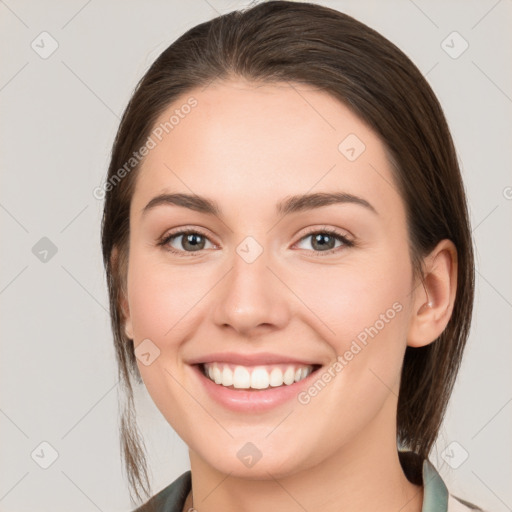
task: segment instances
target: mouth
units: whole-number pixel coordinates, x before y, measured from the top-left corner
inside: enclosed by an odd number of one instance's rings
[[[202,375],[219,386],[232,390],[251,391],[255,392],[268,390],[271,388],[280,388],[289,386],[302,381],[320,369],[323,366],[319,364],[312,364],[308,365],[300,364],[276,364],[248,366],[219,362],[213,362],[209,363],[200,363],[196,365]]]

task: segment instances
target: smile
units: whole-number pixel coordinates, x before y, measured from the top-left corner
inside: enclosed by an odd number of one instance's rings
[[[212,381],[219,385],[233,389],[252,389],[263,390],[272,387],[289,386],[304,379],[310,375],[319,365],[280,364],[249,366],[237,365],[218,362],[200,364],[204,375]]]

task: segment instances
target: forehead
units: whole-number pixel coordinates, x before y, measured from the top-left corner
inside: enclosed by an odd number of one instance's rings
[[[344,104],[328,93],[303,84],[292,83],[258,84],[241,80],[215,82],[204,88],[197,88],[177,98],[160,116],[154,125],[151,137],[156,144],[143,161],[138,177],[132,204],[139,211],[157,193],[174,191],[215,197],[221,204],[243,200],[243,205],[257,208],[274,198],[277,202],[286,195],[335,190],[372,197],[375,206],[398,198],[393,176],[384,145],[376,134]]]

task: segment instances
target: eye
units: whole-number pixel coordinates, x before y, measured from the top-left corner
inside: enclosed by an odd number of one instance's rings
[[[315,256],[321,256],[338,252],[344,247],[352,247],[356,244],[347,238],[346,236],[332,229],[324,229],[311,231],[305,236],[301,238],[299,242],[311,238],[311,243],[309,244],[313,247],[312,251],[316,253]],[[341,243],[337,247],[336,244],[337,241]],[[317,254],[322,253],[324,254]]]
[[[165,250],[167,250],[179,256],[189,256],[185,253],[190,253],[199,252],[205,249],[207,242],[211,243],[206,235],[196,230],[181,230],[165,235],[158,243],[159,246],[163,246]]]
[[[199,253],[208,248],[206,243],[210,243],[212,247],[215,247],[206,235],[197,229],[183,230],[172,232],[164,236],[157,244],[165,248],[164,249],[179,256],[196,256],[192,253]],[[299,243],[311,237],[311,245],[313,249],[305,249],[317,254],[314,256],[321,256],[338,252],[345,247],[352,247],[356,244],[338,231],[331,229],[318,229],[311,231],[300,239]]]

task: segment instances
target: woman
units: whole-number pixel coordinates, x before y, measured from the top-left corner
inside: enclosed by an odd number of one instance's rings
[[[150,497],[144,454],[134,417],[132,380],[144,384],[161,413],[189,447],[191,469],[136,510],[258,511],[263,509],[323,511],[398,510],[402,512],[471,510],[477,507],[451,494],[428,457],[442,421],[469,331],[474,291],[474,263],[465,195],[453,143],[439,102],[418,69],[399,49],[375,31],[343,13],[316,4],[271,1],[219,17],[190,29],[159,56],[140,82],[124,113],[114,144],[107,182],[102,232],[102,247],[108,282],[115,347],[127,399],[121,415],[121,441],[130,484],[139,501]]]

